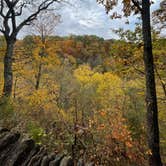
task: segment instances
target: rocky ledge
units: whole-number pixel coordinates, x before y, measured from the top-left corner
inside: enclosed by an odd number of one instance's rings
[[[21,137],[19,133],[9,131],[8,129],[0,128],[0,166],[72,166],[74,165],[71,157],[60,154],[56,154],[52,153],[53,154],[48,154],[46,149],[41,146],[35,144],[35,143],[32,139],[28,139],[26,140],[22,138]]]

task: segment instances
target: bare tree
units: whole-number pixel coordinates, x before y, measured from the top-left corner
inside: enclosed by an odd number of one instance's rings
[[[38,66],[38,70],[36,76],[36,78],[35,89],[38,90],[40,85],[42,72],[43,65],[42,58],[43,57],[45,56],[45,49],[44,45],[45,45],[49,36],[54,34],[55,30],[55,28],[60,21],[60,15],[54,14],[55,13],[48,11],[50,12],[42,12],[39,16],[32,24],[32,28],[37,36],[38,34],[40,38],[40,43],[41,41],[42,45],[41,51],[39,55],[41,58],[41,59]]]
[[[7,47],[6,49],[6,53],[4,57],[4,79],[3,96],[10,97],[12,93],[13,77],[12,65],[13,59],[13,51],[17,36],[20,31],[24,26],[29,25],[37,18],[40,13],[46,10],[55,2],[59,2],[62,0],[0,0],[0,25],[1,23],[0,32],[4,35],[6,42]]]

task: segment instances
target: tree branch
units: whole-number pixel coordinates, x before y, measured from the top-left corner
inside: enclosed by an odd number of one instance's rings
[[[27,3],[23,3],[18,7],[19,11],[14,14],[17,16],[21,16],[22,14],[23,9],[26,4]]]
[[[10,9],[9,9],[5,17],[4,18],[3,22],[4,30],[5,33],[4,34],[6,38],[9,37],[10,31],[10,29],[8,21],[9,21]]]
[[[1,0],[0,9],[0,14],[4,19],[5,15],[3,13],[4,6],[4,2],[5,1]]]
[[[4,34],[5,34],[5,31],[2,29],[0,29],[0,32]]]
[[[139,2],[136,0],[131,0],[135,7],[137,7],[137,8],[142,14],[142,9]]]
[[[36,12],[32,14],[22,22],[19,24],[16,30],[16,34],[17,33],[21,30],[23,26],[28,25],[30,25],[33,20],[35,20],[40,13],[45,10],[52,4],[55,2],[60,2],[57,0],[46,0],[40,4]]]
[[[155,70],[157,75],[159,79],[164,92],[165,98],[166,96],[166,85],[162,79],[157,69],[156,64],[155,66]]]
[[[133,65],[132,67],[141,74],[144,75],[145,75],[145,72],[137,68]]]

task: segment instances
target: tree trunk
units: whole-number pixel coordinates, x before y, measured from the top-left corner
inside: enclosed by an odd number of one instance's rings
[[[13,92],[13,96],[15,100],[16,97],[16,91],[17,87],[18,77],[16,76],[14,83]]]
[[[13,77],[12,65],[13,51],[15,42],[9,41],[7,41],[7,45],[6,52],[4,59],[4,83],[3,92],[3,96],[8,97],[10,97],[12,93]]]
[[[146,84],[146,95],[147,115],[147,127],[148,145],[151,152],[151,154],[149,156],[149,165],[152,166],[162,166],[162,164],[160,154],[159,135],[158,115],[158,110],[157,101],[156,90],[155,79],[154,70],[154,66],[152,50],[151,30],[150,21],[150,4],[149,0],[142,0],[142,12],[143,30],[144,50],[144,62],[145,66]]]
[[[36,78],[36,82],[35,89],[38,90],[39,88],[41,76],[42,66],[42,62],[40,62],[37,75]]]

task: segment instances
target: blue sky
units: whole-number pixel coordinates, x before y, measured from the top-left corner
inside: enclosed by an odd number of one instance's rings
[[[61,16],[61,23],[56,27],[55,31],[55,35],[63,36],[67,36],[72,34],[77,35],[96,35],[100,37],[102,37],[106,39],[117,38],[117,36],[110,30],[113,29],[123,28],[126,29],[134,29],[135,23],[137,20],[135,16],[131,16],[128,18],[129,22],[129,25],[124,23],[128,20],[125,18],[121,19],[111,20],[109,15],[107,15],[103,6],[96,3],[96,0],[67,0],[65,1],[70,1],[70,4],[60,4],[60,6],[57,6],[57,11]],[[155,2],[151,7],[152,11],[158,8],[160,3],[163,0],[152,0]],[[25,28],[19,36],[19,37],[23,37],[25,34],[29,34],[29,30],[32,31],[28,28]],[[123,13],[121,12],[122,8],[121,4],[114,9],[119,12],[117,13]],[[118,0],[121,1],[123,0]]]
[[[128,25],[125,24],[126,20],[126,18],[115,20],[111,20],[109,16],[105,12],[105,10],[103,6],[96,3],[96,0],[71,0],[71,5],[63,5],[60,10],[61,18],[62,22],[58,25],[56,29],[56,33],[57,35],[66,36],[71,34],[80,35],[88,34],[91,35],[96,35],[102,37],[106,39],[112,38],[116,38],[116,35],[112,33],[111,28],[116,29],[122,27],[125,29],[133,29],[136,21],[136,17],[133,16],[129,17],[129,20],[130,24]],[[155,3],[152,5],[151,10],[153,10],[159,7],[159,2],[160,4],[161,0],[155,0]],[[119,13],[121,10],[121,5],[119,5],[116,9]]]

